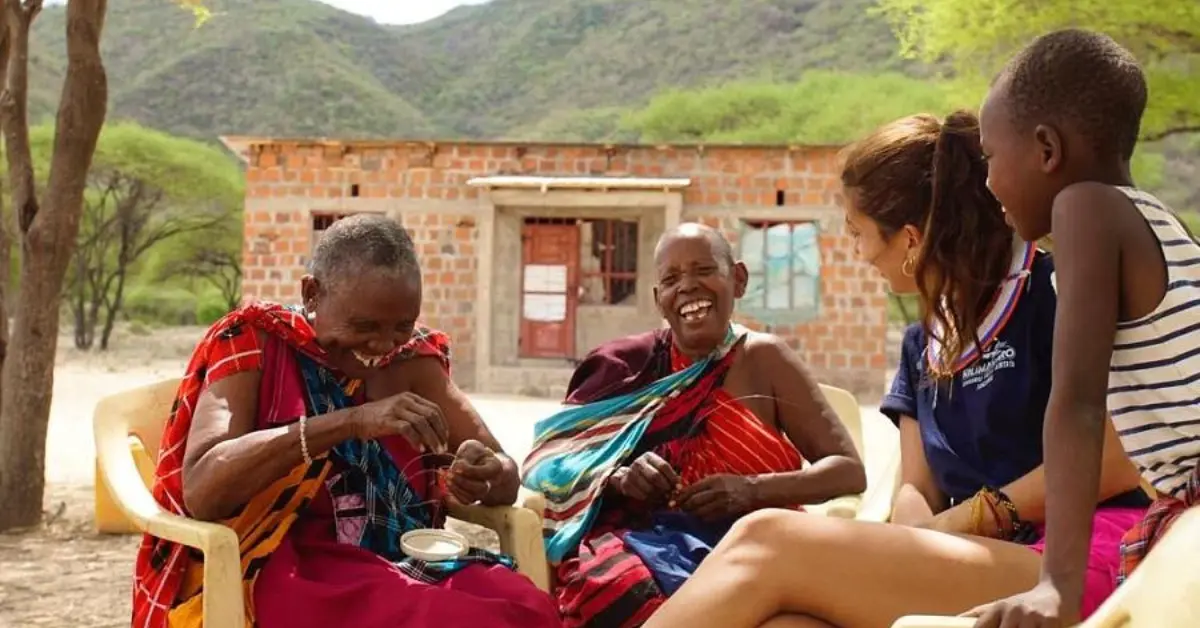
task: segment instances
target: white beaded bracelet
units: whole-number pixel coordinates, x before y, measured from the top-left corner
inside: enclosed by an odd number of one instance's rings
[[[300,431],[299,429],[301,451],[303,459],[306,464],[311,465],[313,461],[309,451],[306,436],[306,416],[302,415],[299,418]]]

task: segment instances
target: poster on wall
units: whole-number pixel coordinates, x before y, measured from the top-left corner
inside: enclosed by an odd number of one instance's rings
[[[568,268],[564,265],[541,265],[529,264],[524,267],[524,278],[523,288],[525,292],[544,293],[566,293],[567,287]]]
[[[525,320],[536,322],[544,322],[548,323],[561,322],[566,319],[567,307],[567,294],[547,294],[525,293],[524,298],[522,315]]]

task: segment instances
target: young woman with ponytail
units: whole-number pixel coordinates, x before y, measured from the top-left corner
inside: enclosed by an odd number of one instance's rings
[[[981,604],[1027,590],[1038,582],[1046,488],[1042,468],[1042,425],[1049,393],[1056,300],[1052,257],[1017,238],[987,185],[987,170],[974,114],[959,111],[943,120],[925,114],[887,124],[846,150],[842,174],[847,230],[855,239],[859,257],[879,271],[894,292],[918,295],[922,320],[905,331],[899,370],[880,408],[900,429],[902,478],[890,525],[849,521],[785,511],[759,511],[740,520],[694,575],[645,626],[652,627],[794,627],[883,628],[905,614],[962,614]],[[1113,591],[1121,536],[1140,519],[1149,503],[1110,423],[1106,436],[1100,499],[1094,529],[1084,613],[1092,611]]]

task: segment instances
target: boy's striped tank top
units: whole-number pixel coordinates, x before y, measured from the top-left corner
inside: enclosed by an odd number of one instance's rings
[[[1161,304],[1148,315],[1132,321],[1118,323],[1109,378],[1108,405],[1124,447],[1143,475],[1159,493],[1178,495],[1185,487],[1191,471],[1200,461],[1200,247],[1184,227],[1177,216],[1153,196],[1133,188],[1119,188],[1131,200],[1151,228],[1160,245],[1167,266],[1167,289]]]

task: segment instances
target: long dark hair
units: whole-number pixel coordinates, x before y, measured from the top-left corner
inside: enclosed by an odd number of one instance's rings
[[[980,345],[977,330],[1010,266],[1014,232],[1006,223],[998,201],[987,188],[987,166],[980,146],[978,118],[970,112],[958,111],[941,121],[930,115],[915,115],[887,124],[845,150],[841,179],[844,187],[857,192],[857,208],[876,223],[886,239],[909,225],[920,227],[924,236],[912,270],[920,297],[923,326],[928,337],[936,338],[941,348],[929,368],[935,380],[952,378],[954,362],[970,344]]]

